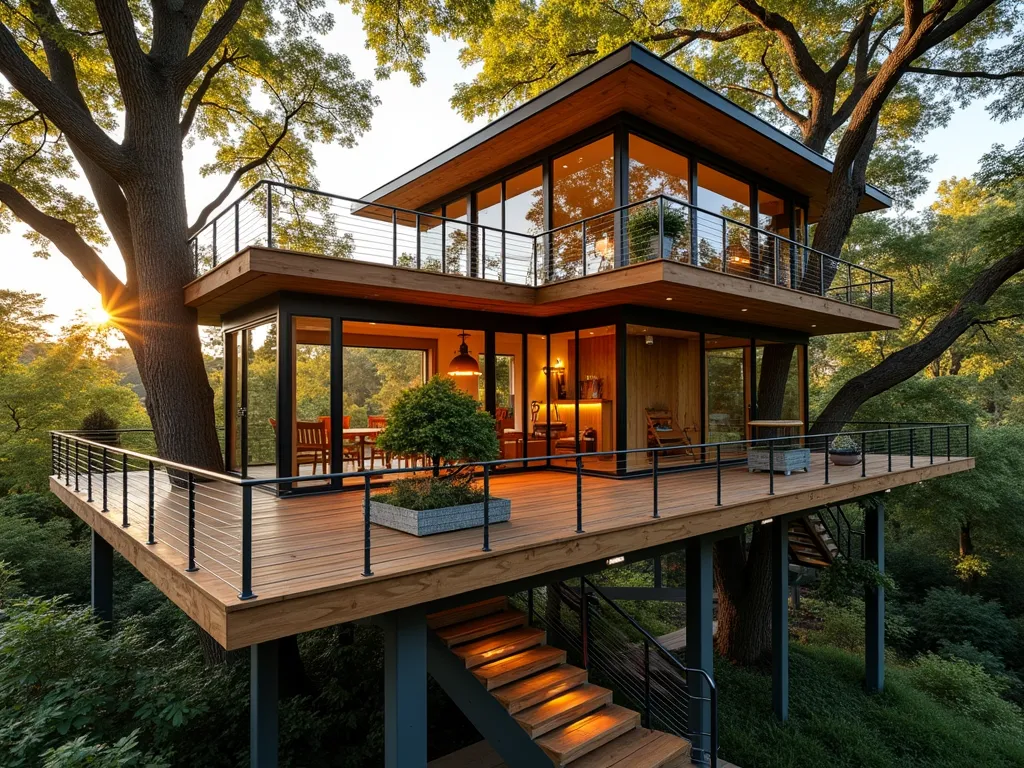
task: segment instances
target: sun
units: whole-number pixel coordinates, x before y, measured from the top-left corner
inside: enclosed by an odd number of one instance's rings
[[[87,322],[98,327],[108,324],[112,319],[109,313],[100,306],[94,306],[83,310],[83,314]]]

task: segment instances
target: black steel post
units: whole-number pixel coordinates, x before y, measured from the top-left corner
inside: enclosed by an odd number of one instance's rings
[[[909,432],[909,443],[910,463],[910,467],[913,468],[914,466],[915,440],[915,431],[912,427],[908,430]]]
[[[651,681],[650,658],[650,641],[645,636],[644,641],[644,700],[645,722],[644,727],[650,729],[652,724],[651,709]]]
[[[241,590],[238,598],[245,600],[255,597],[252,588],[252,498],[252,485],[242,485],[242,521],[241,542]]]
[[[887,431],[887,452],[888,472],[892,472],[892,432],[891,427]]]
[[[65,464],[64,479],[65,487],[69,487],[70,483],[70,438],[65,437],[65,443],[63,453]]]
[[[364,478],[364,567],[362,575],[366,577],[374,575],[371,569],[371,544],[370,521],[371,485],[370,477],[367,473]]]
[[[195,543],[196,507],[195,479],[193,472],[188,472],[188,563],[187,572],[194,572],[198,570],[195,559],[195,552],[196,548]]]
[[[266,185],[267,196],[266,205],[267,229],[267,248],[273,248],[273,212],[272,185],[269,181]]]
[[[775,495],[774,486],[774,441],[769,441],[769,495]]]
[[[101,456],[102,462],[102,512],[108,512],[108,486],[107,477],[108,473],[107,469],[108,457],[108,450],[106,446],[103,447]]]
[[[946,426],[946,437],[947,457],[947,461],[951,461],[951,426]]]
[[[92,491],[93,487],[92,478],[92,471],[93,467],[92,456],[92,446],[88,444],[87,449],[87,502],[93,502],[93,495]]]
[[[155,478],[153,461],[148,461],[148,533],[147,544],[151,545],[156,543],[155,538],[155,491],[154,484]]]
[[[929,464],[934,464],[934,426],[929,426]]]
[[[279,640],[250,645],[250,768],[278,768],[279,718],[278,712],[279,692]]]
[[[825,477],[824,484],[826,485],[830,484],[830,463],[831,465],[829,446],[829,442],[826,438],[824,445],[824,461]]]
[[[398,266],[398,255],[397,232],[397,209],[392,209],[392,233],[393,241],[392,246],[393,266]]]
[[[867,440],[866,433],[862,432],[861,435],[861,455],[862,477],[866,477],[866,438]]]
[[[716,506],[722,506],[722,476],[721,453],[721,445],[716,445]]]
[[[656,447],[652,452],[653,465],[652,470],[653,500],[653,518],[659,518],[659,501],[658,497],[659,493],[658,481],[659,453]]]
[[[80,490],[79,477],[79,464],[80,444],[76,439],[75,444],[75,454],[74,458],[75,468],[75,491],[77,494]]]
[[[122,527],[129,528],[128,490],[128,459],[127,454],[122,454]]]
[[[583,483],[582,480],[582,456],[577,453],[576,460],[576,498],[577,524],[576,533],[583,533],[582,502]]]
[[[51,444],[51,475],[57,476],[59,479],[59,449],[55,446],[59,446],[59,439],[52,433],[50,434]]]
[[[482,551],[486,552],[490,552],[489,539],[489,514],[490,492],[489,488],[490,480],[490,464],[484,464],[483,471],[484,498],[483,501],[483,516],[484,520],[483,543]]]

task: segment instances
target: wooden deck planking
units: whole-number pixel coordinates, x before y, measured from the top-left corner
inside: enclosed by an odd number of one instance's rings
[[[83,474],[78,495],[53,478],[50,485],[75,511],[127,556],[126,547],[142,547],[231,616],[276,602],[307,598],[308,627],[325,626],[324,593],[358,589],[342,607],[331,604],[330,617],[349,614],[356,619],[401,603],[408,605],[604,557],[765,518],[973,467],[973,459],[938,459],[930,466],[928,456],[916,457],[913,470],[908,457],[893,457],[893,473],[888,473],[885,455],[868,455],[867,478],[861,478],[861,467],[830,467],[831,484],[825,487],[822,456],[814,455],[810,472],[775,476],[775,496],[768,496],[769,475],[749,472],[742,465],[722,469],[723,506],[715,507],[716,479],[713,468],[659,476],[659,520],[652,519],[652,482],[650,478],[619,479],[593,476],[583,478],[583,534],[576,534],[576,479],[573,474],[551,471],[491,475],[492,494],[512,499],[513,519],[490,527],[491,552],[483,553],[481,528],[419,538],[375,525],[371,527],[371,578],[363,577],[363,494],[354,491],[284,499],[256,491],[253,498],[253,600],[238,600],[242,496],[239,487],[216,483],[197,486],[197,573],[183,573],[187,560],[187,491],[171,487],[165,476],[156,484],[156,545],[146,546],[146,510],[132,504],[129,529],[120,527],[120,473],[108,475],[110,512],[100,513],[98,475],[94,475],[94,502],[85,502]],[[145,498],[146,473],[130,473],[129,486],[135,498]],[[381,600],[378,611],[368,589],[374,585]],[[239,647],[225,637],[217,637],[226,645]],[[274,615],[280,620],[283,608],[275,608]],[[249,627],[249,632],[271,631]]]

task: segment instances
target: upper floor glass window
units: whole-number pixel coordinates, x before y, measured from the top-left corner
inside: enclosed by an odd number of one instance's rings
[[[689,203],[689,162],[686,157],[630,133],[628,146],[629,162],[629,198],[632,203],[658,195],[666,195]]]
[[[757,224],[761,229],[788,236],[789,226],[789,221],[784,200],[763,190],[758,189],[758,211]]]
[[[751,189],[749,184],[705,165],[698,164],[698,180],[697,207],[746,223],[750,222],[750,205]]]
[[[556,227],[609,211],[614,205],[614,182],[613,137],[609,135],[554,159],[553,166],[553,198],[552,202],[553,224]]]
[[[545,230],[543,191],[543,174],[541,166],[537,166],[510,178],[505,183],[505,230],[526,234],[535,234]]]

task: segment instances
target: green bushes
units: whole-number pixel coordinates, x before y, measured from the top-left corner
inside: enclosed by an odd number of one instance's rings
[[[957,658],[942,658],[930,652],[919,657],[910,668],[910,679],[916,687],[962,714],[978,722],[983,723],[1024,740],[1024,713],[1015,705],[1000,697],[1007,686],[986,672],[980,665]]]
[[[991,652],[1000,656],[1013,646],[1016,640],[1016,629],[997,602],[984,600],[978,596],[965,594],[951,587],[931,589],[921,603],[905,605],[904,610],[916,629],[916,646],[921,650],[938,650],[943,642],[969,643],[979,650]]]

